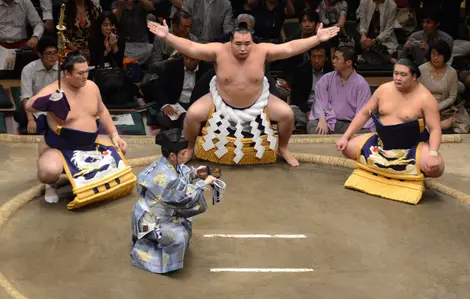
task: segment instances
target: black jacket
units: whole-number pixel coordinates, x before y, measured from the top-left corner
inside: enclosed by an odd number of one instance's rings
[[[156,98],[152,99],[157,102],[156,108],[158,109],[167,104],[174,104],[178,102],[183,88],[184,78],[184,57],[165,61],[163,63],[157,64],[153,70],[158,75],[158,79],[152,83],[155,93],[152,95]],[[213,64],[202,60],[199,64],[199,68],[196,74],[196,81],[195,86],[204,73],[213,68]]]
[[[294,76],[291,88],[291,105],[295,105],[299,107],[303,112],[309,112],[311,107],[308,107],[307,101],[309,96],[312,89],[312,83],[313,77],[312,66],[309,60],[299,66],[298,66],[296,71],[294,72]],[[323,69],[323,74],[333,71],[331,64],[327,61]]]

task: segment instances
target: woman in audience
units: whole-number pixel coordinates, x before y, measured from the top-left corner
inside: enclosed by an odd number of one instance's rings
[[[449,46],[444,40],[439,40],[429,47],[427,60],[429,61],[420,66],[421,75],[419,79],[422,84],[430,91],[439,103],[439,107],[441,119],[441,129],[460,133],[468,133],[470,130],[470,117],[462,105],[456,105],[458,90],[458,82],[457,73],[455,69],[447,65],[447,63],[451,56],[451,51]]]
[[[125,40],[119,38],[116,28],[118,24],[116,16],[110,11],[104,11],[100,16],[97,21],[94,28],[93,37],[90,42],[91,56],[91,60],[90,65],[98,66],[102,64],[114,62],[117,66],[122,67],[123,61]]]
[[[68,0],[65,5],[65,13],[64,22],[67,30],[64,33],[68,41],[67,48],[73,52],[77,51],[90,61],[90,54],[89,41],[94,23],[97,20],[101,13],[101,7],[93,2],[92,0]]]

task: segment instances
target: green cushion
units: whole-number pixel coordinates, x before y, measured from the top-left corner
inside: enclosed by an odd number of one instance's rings
[[[16,108],[15,112],[20,112],[21,102],[21,97],[20,99],[21,94],[21,90],[20,86],[13,86],[9,88],[14,101]]]
[[[158,123],[157,119],[157,115],[158,111],[153,107],[149,107],[147,110],[147,125],[157,125]]]
[[[10,99],[7,94],[6,94],[4,90],[3,85],[0,85],[0,109],[14,108],[13,107],[13,105]]]
[[[5,118],[6,116],[4,112],[0,112],[0,133],[7,133],[6,119]]]
[[[134,125],[116,125],[116,127],[118,131],[121,135],[146,135],[145,127],[142,116],[140,113],[132,111],[128,111],[130,112],[111,113],[111,116],[115,115],[124,114],[131,114],[133,121],[134,121]]]
[[[106,105],[107,109],[132,109],[136,108],[140,106],[138,101],[136,97],[134,97],[132,101],[126,102],[121,104],[107,103]]]

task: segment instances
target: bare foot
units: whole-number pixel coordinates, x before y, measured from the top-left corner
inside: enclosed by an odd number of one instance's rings
[[[282,157],[290,166],[295,167],[299,166],[299,162],[297,160],[287,148],[278,148],[278,155]]]

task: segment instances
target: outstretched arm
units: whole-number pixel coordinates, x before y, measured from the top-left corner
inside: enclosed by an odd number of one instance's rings
[[[195,59],[209,61],[216,61],[216,54],[222,44],[218,43],[201,44],[192,41],[188,39],[178,37],[168,32],[168,27],[164,19],[163,26],[155,22],[148,22],[148,28],[156,37],[161,39],[168,44],[174,48],[178,52]]]
[[[320,24],[316,35],[308,38],[298,39],[287,43],[279,44],[263,44],[263,46],[266,50],[266,61],[272,61],[279,60],[289,58],[303,53],[307,51],[321,43],[327,41],[338,34],[340,28],[335,26],[327,28],[323,28],[323,24]]]

